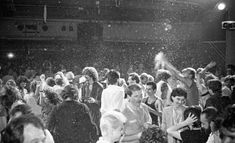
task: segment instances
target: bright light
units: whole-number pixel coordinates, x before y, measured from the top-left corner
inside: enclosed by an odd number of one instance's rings
[[[226,4],[224,3],[219,3],[217,6],[218,10],[224,10],[226,8]]]
[[[11,53],[7,53],[7,57],[10,59],[14,58],[15,57],[14,53],[10,52]]]

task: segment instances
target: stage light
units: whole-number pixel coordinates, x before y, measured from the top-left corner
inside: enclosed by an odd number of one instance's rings
[[[222,2],[220,3],[218,3],[217,8],[217,9],[222,11],[223,10],[226,8],[226,4]]]
[[[7,58],[10,59],[14,58],[15,57],[14,53],[10,52],[8,53],[7,54]]]

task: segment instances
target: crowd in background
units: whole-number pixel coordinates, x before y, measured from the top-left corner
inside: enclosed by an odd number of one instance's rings
[[[17,68],[11,63],[0,67],[5,72],[1,72],[0,101],[0,120],[1,142],[6,143],[25,143],[33,140],[38,142],[53,143],[88,143],[92,142],[105,143],[123,142],[124,143],[145,143],[154,142],[159,143],[163,142],[174,143],[182,142],[187,143],[233,143],[235,135],[235,96],[234,83],[235,85],[234,66],[227,66],[227,75],[221,78],[209,71],[215,67],[216,63],[212,62],[205,66],[197,69],[188,67],[180,71],[169,61],[164,54],[159,54],[155,60],[155,66],[150,70],[145,68],[145,64],[139,64],[137,69],[132,65],[124,72],[120,74],[120,67],[114,66],[115,70],[107,68],[100,67],[96,64],[82,68],[77,66],[68,69],[62,64],[57,64],[53,61],[38,62],[38,65],[43,65],[40,69],[24,66]],[[37,60],[35,61],[35,68],[37,64]]]

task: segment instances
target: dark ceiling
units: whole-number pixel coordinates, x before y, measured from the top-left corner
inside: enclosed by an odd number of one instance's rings
[[[0,0],[0,18],[9,17],[16,18],[42,18],[45,10],[45,4],[47,11],[47,19],[64,19],[87,20],[95,20],[118,21],[129,21],[160,22],[169,21],[173,23],[184,22],[203,22],[204,32],[205,32],[204,37],[208,37],[211,39],[224,39],[224,31],[221,30],[221,21],[226,20],[226,11],[220,12],[216,11],[215,7],[218,2],[222,1],[227,2],[235,0]]]
[[[43,18],[44,6],[45,4],[47,7],[47,18],[64,19],[81,19],[114,20],[137,21],[158,21],[164,19],[169,19],[176,22],[181,21],[185,22],[190,21],[198,21],[198,18],[201,18],[204,12],[214,6],[218,0],[0,0],[1,9],[0,14],[1,17],[18,17],[39,18]]]

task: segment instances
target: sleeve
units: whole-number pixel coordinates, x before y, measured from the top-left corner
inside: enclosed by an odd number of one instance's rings
[[[100,85],[98,88],[96,99],[99,106],[101,106],[101,97],[103,90],[103,88],[101,84]]]
[[[82,111],[82,115],[81,113],[77,114],[81,116],[78,118],[80,118],[82,123],[86,129],[88,129],[89,134],[92,139],[93,136],[93,139],[96,135],[96,127],[94,123],[92,122],[91,117],[89,110],[89,108],[85,105],[83,103]]]
[[[145,123],[152,124],[152,119],[147,108],[143,106],[144,107],[144,111],[145,115],[144,114],[145,118]]]
[[[5,116],[1,116],[0,119],[0,131],[2,131],[7,125],[7,120]]]
[[[162,116],[162,121],[161,128],[165,133],[167,129],[166,122],[166,111],[167,110],[163,109]]]
[[[1,103],[0,105],[0,117],[6,116],[6,111],[3,105]]]
[[[105,110],[105,103],[106,105],[105,100],[105,91],[104,89],[101,95],[101,106],[100,111],[102,114]]]
[[[48,121],[46,125],[47,129],[53,134],[55,133],[53,132],[56,125],[56,120],[57,108],[59,107],[55,107],[52,111],[50,115],[48,117]]]
[[[117,103],[115,109],[120,110],[121,111],[123,107],[124,101],[124,97],[125,95],[124,90],[120,90],[118,96],[117,95],[114,101]]]

